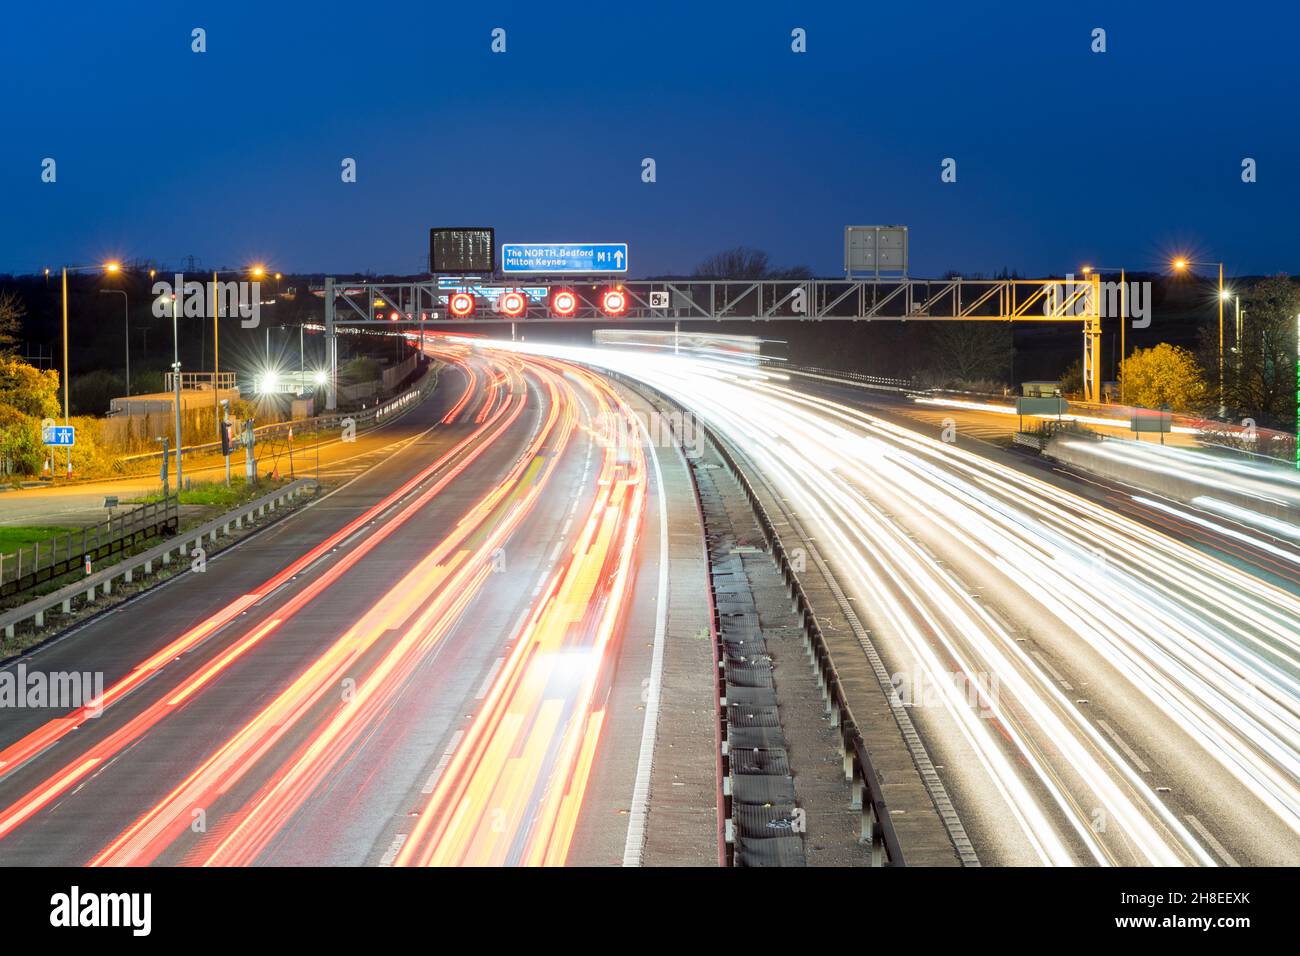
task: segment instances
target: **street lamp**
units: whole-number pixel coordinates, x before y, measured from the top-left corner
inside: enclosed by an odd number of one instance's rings
[[[178,274],[179,286],[171,292],[172,302],[174,355],[172,367],[173,381],[175,435],[176,477],[178,493],[183,490],[182,441],[181,390],[181,364],[179,358],[178,317],[180,297],[184,290],[184,274]]]
[[[122,268],[118,262],[112,261],[101,265],[63,266],[61,270],[62,316],[62,339],[64,396],[63,409],[65,426],[69,425],[70,409],[70,384],[68,360],[68,304],[67,277],[69,272],[103,271],[109,273],[117,273]],[[66,472],[71,475],[71,448],[67,452]]]
[[[1223,278],[1223,262],[1193,262],[1182,257],[1178,257],[1172,263],[1174,270],[1180,272],[1184,271],[1191,265],[1218,265],[1218,275],[1218,372],[1219,418],[1222,419],[1226,413],[1224,378],[1224,315],[1223,311],[1224,303],[1230,296],[1224,287]]]
[[[214,374],[213,383],[214,393],[217,388],[219,369],[219,329],[218,322],[220,301],[218,283],[220,275],[237,275],[250,274],[254,279],[261,280],[266,274],[266,267],[262,264],[258,263],[241,270],[214,270],[212,274],[212,286],[214,337]]]
[[[124,328],[126,340],[125,352],[126,395],[130,396],[129,335],[129,296],[125,290],[117,289],[101,289],[100,294],[122,294],[124,298]]]

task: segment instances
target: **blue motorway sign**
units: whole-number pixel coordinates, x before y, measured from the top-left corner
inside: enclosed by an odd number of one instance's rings
[[[44,428],[42,432],[44,445],[63,447],[75,445],[75,426],[55,426]]]
[[[577,274],[626,273],[628,268],[628,243],[502,243],[501,266],[503,273]]]
[[[438,278],[438,302],[445,306],[448,302],[450,295],[456,292],[467,292],[482,300],[489,302],[494,306],[502,294],[507,291],[518,291],[526,295],[528,299],[535,303],[544,303],[548,298],[550,289],[546,286],[531,286],[521,285],[508,290],[499,286],[486,286],[474,281],[468,281],[458,278],[443,276]]]

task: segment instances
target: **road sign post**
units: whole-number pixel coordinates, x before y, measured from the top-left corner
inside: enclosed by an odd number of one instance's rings
[[[225,483],[228,488],[231,483],[231,466],[230,459],[232,448],[232,424],[229,417],[230,400],[221,400],[222,418],[219,424],[219,428],[222,451],[225,461]]]
[[[625,274],[628,270],[628,243],[503,243],[501,249],[501,267],[504,274],[568,274],[572,275]]]
[[[257,477],[256,471],[255,446],[254,420],[250,418],[244,422],[244,445],[246,452],[246,482],[251,485],[256,483]]]
[[[1068,406],[1067,400],[1059,396],[1046,397],[1024,396],[1017,396],[1016,401],[1016,412],[1020,419],[1019,430],[1023,432],[1023,417],[1027,415],[1033,416],[1056,415],[1058,422]]]
[[[1160,434],[1160,443],[1164,444],[1164,434],[1170,432],[1172,427],[1172,414],[1167,408],[1157,409],[1134,408],[1131,413],[1131,429],[1135,434],[1136,440],[1140,440],[1140,434],[1144,432]]]
[[[43,422],[42,435],[44,444],[52,449],[61,447],[67,449],[67,474],[70,478],[72,472],[71,459],[72,448],[75,444],[75,427],[68,425],[47,425],[48,419]],[[51,451],[51,461],[53,456]]]
[[[169,493],[169,488],[168,484],[169,478],[168,474],[169,462],[169,439],[164,436],[160,436],[157,440],[161,443],[163,448],[160,471],[160,479],[163,487],[164,497]]]

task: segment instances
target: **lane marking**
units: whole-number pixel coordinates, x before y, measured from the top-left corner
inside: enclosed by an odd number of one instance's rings
[[[384,854],[379,863],[380,867],[389,867],[393,863],[405,842],[407,838],[407,834],[398,834],[394,839],[388,850]]]
[[[1143,773],[1151,773],[1150,768],[1105,720],[1098,719],[1097,723],[1102,729],[1116,744],[1124,753],[1138,770]]]
[[[624,867],[641,867],[645,841],[651,778],[660,704],[668,598],[668,568],[670,560],[666,492],[658,455],[645,422],[637,417],[653,462],[659,494],[660,530],[659,576],[654,641],[639,756],[629,815],[628,831],[623,862]]]
[[[437,783],[464,736],[464,730],[457,730],[450,740],[447,747],[426,782],[421,792],[426,795],[432,794]]]
[[[497,658],[490,669],[475,696],[475,700],[481,700],[487,695],[498,672],[502,666],[505,660],[504,656]]]
[[[1188,814],[1184,817],[1190,825],[1195,829],[1202,838],[1224,861],[1230,867],[1240,867],[1239,863],[1226,849],[1203,825],[1195,816]]]
[[[1047,660],[1041,653],[1035,650],[1031,652],[1032,656],[1052,675],[1054,679],[1060,683],[1065,690],[1071,691],[1075,690],[1072,686]]]

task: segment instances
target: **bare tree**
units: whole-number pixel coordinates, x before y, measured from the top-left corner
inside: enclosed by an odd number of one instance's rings
[[[804,279],[812,277],[812,272],[807,266],[773,267],[765,251],[743,246],[738,246],[709,256],[694,269],[694,276],[702,278],[731,279]]]
[[[1283,273],[1257,281],[1243,298],[1242,339],[1237,343],[1230,324],[1225,335],[1224,378],[1226,404],[1240,415],[1256,419],[1261,426],[1291,425],[1294,421],[1296,382],[1296,317],[1300,312],[1300,285]],[[1218,325],[1206,328],[1202,339],[1202,362],[1208,370],[1218,369]]]
[[[927,336],[929,349],[926,368],[946,383],[998,382],[1008,375],[1011,355],[1012,341],[1010,324],[968,321],[932,322]]]
[[[21,336],[21,320],[25,314],[25,307],[21,299],[14,293],[10,291],[2,291],[0,295],[0,355],[6,355],[14,353]]]
[[[727,279],[754,279],[766,277],[769,267],[769,258],[767,252],[742,246],[738,246],[710,256],[701,262],[694,271],[694,275],[700,277]]]

